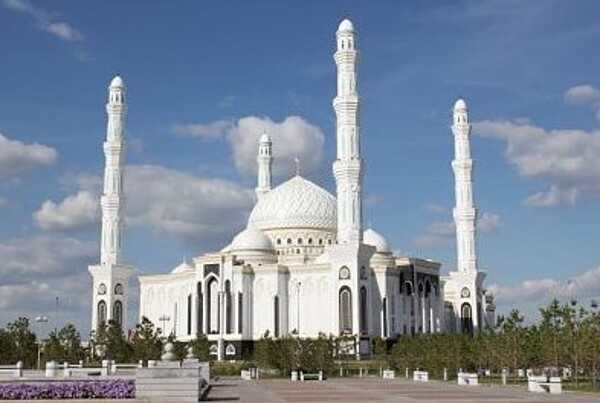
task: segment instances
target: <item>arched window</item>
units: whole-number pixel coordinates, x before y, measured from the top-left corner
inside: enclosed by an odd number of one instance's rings
[[[238,296],[238,311],[237,315],[238,323],[238,333],[242,334],[243,330],[243,293],[239,291]]]
[[[308,244],[312,245],[313,243],[313,239],[311,238],[308,239]]]
[[[192,296],[190,293],[187,298],[187,334],[190,335],[192,334]]]
[[[198,281],[196,289],[197,295],[197,299],[196,310],[197,308],[196,317],[197,324],[196,326],[197,332],[198,334],[202,334],[204,333],[203,322],[203,300],[202,283]]]
[[[383,322],[382,320],[383,326],[382,324],[383,330],[383,337],[388,337],[388,329],[387,310],[387,299],[385,296],[382,300],[382,312]]]
[[[299,244],[299,245],[303,243],[303,242],[302,238],[298,238],[297,240],[297,244]]]
[[[123,295],[123,285],[121,283],[117,283],[114,288],[114,291],[115,295]]]
[[[281,245],[281,243],[282,243],[280,238],[278,238],[277,241],[277,245]]]
[[[217,280],[213,276],[209,281],[207,288],[207,304],[208,302],[207,311],[207,325],[209,334],[215,334],[219,332],[219,314],[218,291],[218,284]]]
[[[97,323],[99,327],[104,325],[105,323],[106,325],[107,317],[107,309],[106,302],[101,300],[98,304],[97,309]]]
[[[470,303],[463,303],[461,307],[461,324],[462,332],[466,334],[472,334],[473,332],[472,313],[472,309]]]
[[[292,239],[290,238],[287,239],[287,244],[290,245],[288,244],[292,244]]]
[[[361,333],[368,334],[368,324],[367,301],[367,292],[366,287],[362,286],[360,290],[360,321]]]
[[[233,332],[233,326],[232,315],[233,311],[232,307],[231,284],[228,279],[225,283],[225,300],[226,308],[225,306],[226,316],[226,324],[225,329],[228,334]]]
[[[347,287],[341,287],[339,294],[339,312],[340,334],[352,334],[352,305],[351,290]]]
[[[322,245],[323,243],[323,239],[319,239],[318,243],[320,244],[318,245]]]
[[[113,318],[116,323],[120,326],[122,325],[123,315],[123,311],[122,302],[117,300],[114,304],[113,309]]]
[[[274,337],[279,337],[279,300],[278,296],[274,296],[274,304],[273,302],[274,310]]]

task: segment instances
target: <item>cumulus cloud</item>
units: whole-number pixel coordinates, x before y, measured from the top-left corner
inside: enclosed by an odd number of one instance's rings
[[[415,238],[413,242],[417,247],[429,248],[443,246],[448,244],[454,241],[456,236],[456,230],[455,223],[450,220],[445,221],[435,221],[428,226],[425,230],[424,233]],[[478,231],[482,233],[494,233],[502,224],[500,216],[498,214],[483,212],[478,219],[477,224]],[[449,208],[444,210],[448,212]],[[443,212],[441,209],[437,211]],[[436,206],[441,208],[442,206]]]
[[[596,267],[580,274],[569,280],[560,280],[549,278],[527,280],[515,285],[509,286],[504,286],[496,284],[491,285],[489,289],[496,297],[497,304],[512,305],[515,303],[545,303],[554,298],[561,299],[565,299],[575,297],[582,302],[586,299],[592,299],[600,296],[600,267]]]
[[[310,123],[300,116],[289,116],[279,123],[267,117],[248,116],[240,119],[236,122],[224,120],[220,120],[204,124],[186,124],[174,125],[172,129],[174,133],[209,140],[226,138],[230,144],[234,163],[239,172],[245,175],[254,174],[257,169],[256,159],[258,147],[258,139],[265,131],[270,135],[273,141],[273,153],[274,157],[273,174],[277,176],[281,176],[295,172],[294,158],[299,158],[302,172],[312,172],[318,168],[323,158],[324,133],[319,127]]]
[[[132,165],[126,167],[125,179],[126,197],[126,218],[129,226],[141,226],[149,228],[157,233],[172,236],[182,241],[195,243],[204,248],[221,246],[237,231],[244,227],[250,210],[254,203],[254,192],[231,181],[199,177],[191,174],[155,165]],[[35,222],[44,230],[70,230],[81,229],[97,223],[101,188],[101,177],[84,174],[80,175],[69,175],[62,179],[65,188],[76,187],[74,193],[60,202],[46,201],[34,215]]]
[[[16,12],[26,14],[32,17],[37,28],[68,42],[82,41],[84,39],[82,34],[70,24],[64,21],[57,20],[55,13],[51,13],[39,7],[35,6],[28,0],[3,0],[2,4],[7,8]]]
[[[34,213],[34,220],[39,227],[45,230],[62,230],[77,229],[91,225],[98,222],[99,212],[98,196],[88,191],[79,191],[79,192],[64,199],[62,202],[58,203],[48,200],[44,202],[39,210]]]
[[[53,148],[35,143],[33,144],[26,144],[17,140],[12,140],[0,133],[0,179],[13,177],[37,167],[54,165],[58,157],[57,151]]]
[[[218,179],[204,178],[159,166],[148,165],[134,166],[128,167],[126,181],[128,198],[127,209],[128,222],[132,225],[143,225],[151,228],[159,233],[164,233],[191,242],[213,247],[226,241],[237,230],[241,229],[245,225],[250,209],[254,202],[254,194],[252,190],[244,188],[233,182]]]
[[[578,105],[586,105],[590,106],[595,115],[595,117],[600,121],[600,89],[599,89],[588,84],[580,85],[569,88],[565,93],[564,97],[566,102],[571,104]]]
[[[570,130],[546,130],[540,127],[529,124],[521,124],[510,121],[482,121],[474,124],[474,132],[483,137],[499,139],[505,141],[507,145],[505,156],[508,162],[515,167],[521,176],[544,181],[548,183],[549,188],[529,196],[523,203],[530,206],[547,207],[563,204],[573,205],[583,196],[600,197],[600,141],[600,131]]]

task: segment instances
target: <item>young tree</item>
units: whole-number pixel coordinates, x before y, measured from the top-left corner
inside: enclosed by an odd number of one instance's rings
[[[143,360],[145,363],[148,360],[159,360],[161,355],[162,350],[161,331],[155,327],[155,326],[149,319],[144,316],[141,321],[142,322],[137,324],[131,341],[131,345],[133,352],[133,357],[136,361]]]
[[[108,359],[123,363],[132,361],[133,351],[131,346],[126,339],[122,329],[120,325],[111,319],[107,325],[100,326],[96,334],[96,338],[95,343],[97,347],[97,351],[101,359]]]
[[[190,342],[191,348],[192,346],[194,356],[201,361],[210,361],[209,354],[209,342],[207,336],[203,334],[198,334],[194,340]]]
[[[7,325],[6,330],[7,331],[9,344],[12,351],[10,355],[11,359],[10,361],[22,361],[25,367],[30,368],[34,367],[37,361],[37,351],[36,336],[29,328],[29,318],[21,317],[15,321]]]

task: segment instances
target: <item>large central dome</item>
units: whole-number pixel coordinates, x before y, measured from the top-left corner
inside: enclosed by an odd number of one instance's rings
[[[335,231],[337,221],[335,197],[325,190],[313,183],[299,176],[295,176],[262,196],[251,213],[248,224],[263,230],[294,228],[302,228],[319,229]]]

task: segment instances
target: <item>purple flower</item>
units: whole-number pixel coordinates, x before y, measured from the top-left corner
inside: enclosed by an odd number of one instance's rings
[[[116,379],[114,380],[91,380],[50,382],[38,383],[8,383],[0,384],[0,400],[24,400],[47,399],[91,399],[95,398],[114,399],[130,399],[135,397],[135,380]]]

